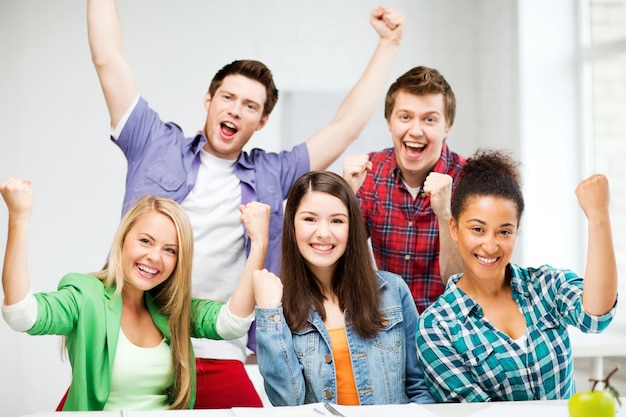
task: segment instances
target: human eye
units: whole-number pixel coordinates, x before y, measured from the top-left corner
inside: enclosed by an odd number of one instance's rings
[[[343,224],[344,222],[344,220],[339,218],[335,218],[337,219],[333,219],[332,218],[331,223],[336,224]]]
[[[145,245],[149,245],[150,244],[150,240],[147,238],[139,238],[139,242]]]
[[[177,253],[175,249],[173,248],[166,248],[165,251],[170,254],[173,255],[177,255]]]
[[[474,226],[470,227],[470,230],[476,233],[481,233],[483,231],[482,227],[478,226]]]
[[[399,118],[400,118],[401,121],[409,121],[411,119],[409,115],[407,114],[401,114]]]
[[[425,120],[427,123],[431,123],[431,124],[436,122],[437,120],[436,118],[432,116],[427,116]]]

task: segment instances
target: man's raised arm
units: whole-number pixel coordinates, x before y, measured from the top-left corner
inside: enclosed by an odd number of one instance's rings
[[[404,25],[404,15],[397,10],[378,7],[371,12],[370,21],[380,37],[379,43],[364,73],[340,106],[332,121],[312,135],[306,142],[310,157],[310,170],[324,170],[337,159],[360,134],[371,118],[379,103],[392,68],[402,36]]]
[[[114,0],[88,0],[87,7],[88,35],[90,49],[94,66],[98,75],[110,116],[112,128],[115,128],[138,94],[138,89],[133,75],[124,57],[123,51],[122,32],[116,5]]]

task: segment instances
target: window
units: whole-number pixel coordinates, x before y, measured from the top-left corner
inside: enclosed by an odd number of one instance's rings
[[[614,241],[620,278],[620,294],[626,294],[626,266],[626,206],[626,0],[585,0],[583,7],[583,50],[582,59],[585,111],[589,118],[587,125],[585,141],[588,154],[586,171],[605,173],[609,178],[611,190],[611,216]]]

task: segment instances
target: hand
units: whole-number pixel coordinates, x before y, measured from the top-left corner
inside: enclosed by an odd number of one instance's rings
[[[259,308],[276,308],[282,303],[283,287],[281,280],[274,274],[265,269],[253,271],[253,287],[256,304]]]
[[[30,185],[31,181],[27,179],[8,178],[0,187],[0,193],[5,201],[9,212],[9,216],[14,218],[18,217],[29,218],[32,210],[33,192]]]
[[[240,205],[239,209],[241,213],[240,220],[245,227],[248,235],[252,241],[267,241],[269,233],[269,229],[270,209],[269,205],[254,201],[244,205]]]
[[[403,13],[396,9],[390,9],[382,5],[372,10],[370,17],[370,22],[382,40],[383,39],[388,39],[399,44],[402,38],[404,25],[405,21],[405,17]]]
[[[367,154],[360,154],[358,155],[352,155],[345,158],[343,165],[343,178],[347,181],[354,193],[357,193],[364,181],[368,170],[370,172],[372,168],[372,164]]]
[[[434,213],[439,218],[450,217],[450,210],[452,183],[452,177],[449,175],[435,172],[431,172],[427,177],[423,185],[424,193],[430,197],[430,203]]]
[[[575,191],[580,206],[588,219],[598,216],[608,216],[609,210],[609,190],[608,179],[603,174],[594,174],[580,182]]]

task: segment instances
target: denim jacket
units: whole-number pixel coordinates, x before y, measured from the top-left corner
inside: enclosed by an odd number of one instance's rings
[[[384,327],[377,335],[370,339],[361,338],[346,319],[346,333],[351,356],[355,382],[361,405],[404,403],[411,401],[421,403],[434,402],[425,385],[423,372],[417,361],[416,328],[418,314],[408,287],[399,275],[378,271],[381,296],[381,307],[384,317]],[[274,309],[256,308],[257,325],[258,363],[268,397],[273,405],[296,405],[325,401],[337,403],[336,376],[330,339],[327,331],[317,311],[312,310],[306,328],[293,332],[287,327],[281,306]]]

